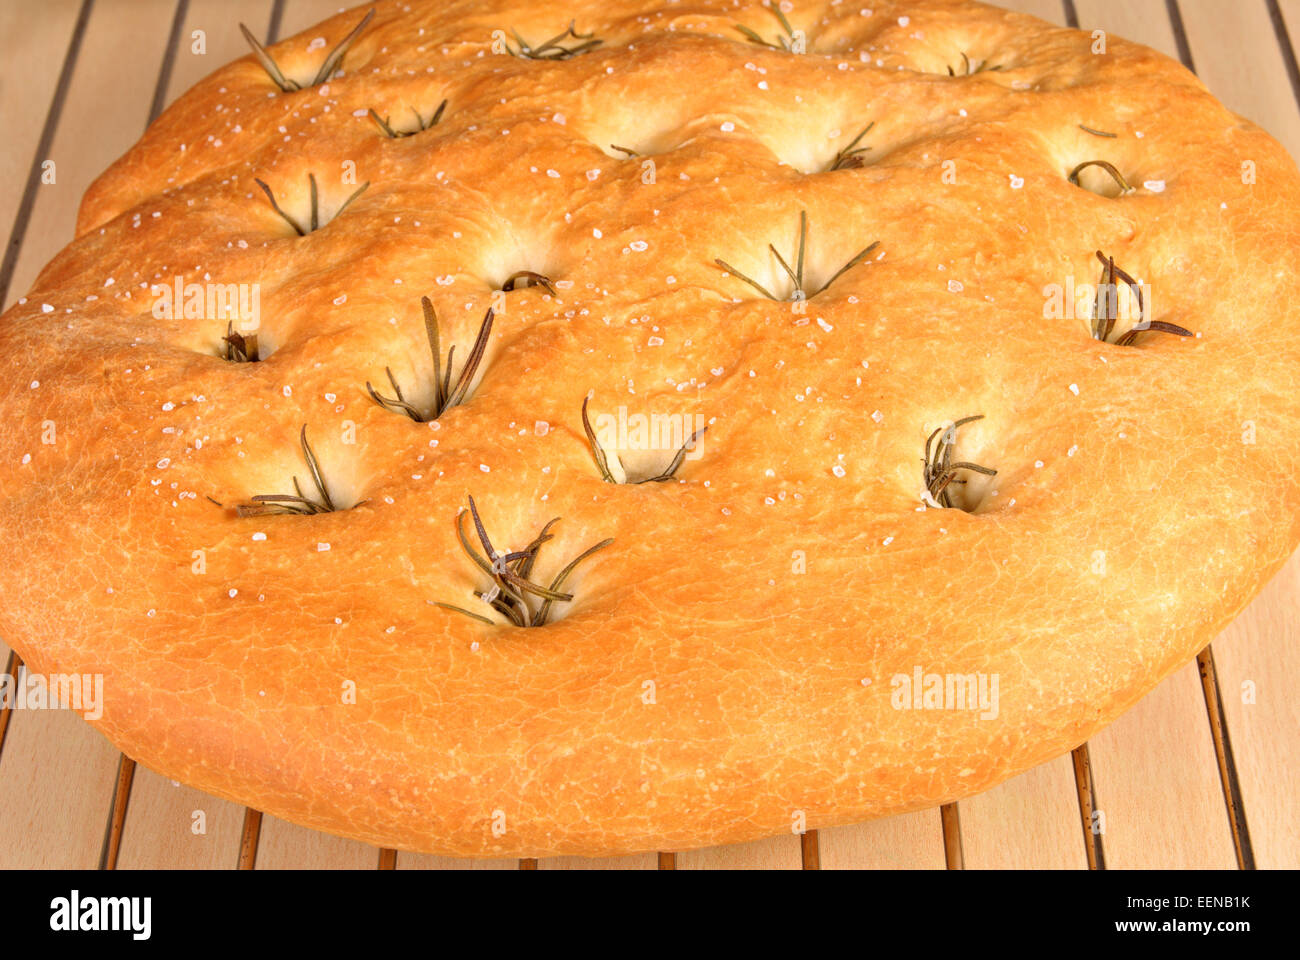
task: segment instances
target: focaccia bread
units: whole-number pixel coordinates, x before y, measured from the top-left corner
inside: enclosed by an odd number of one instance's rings
[[[0,630],[35,672],[102,673],[106,699],[96,725],[130,757],[167,776],[301,824],[381,845],[464,856],[602,854],[720,844],[930,807],[978,792],[1085,741],[1203,647],[1255,594],[1300,540],[1296,167],[1276,141],[1223,107],[1183,67],[1145,48],[959,0],[764,5],[711,2],[444,3],[409,0],[358,8],[217,71],[176,102],[86,194],[75,238],[1,321]]]

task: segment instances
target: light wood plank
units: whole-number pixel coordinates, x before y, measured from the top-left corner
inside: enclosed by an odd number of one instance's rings
[[[1222,702],[1229,729],[1243,803],[1257,867],[1295,869],[1300,866],[1300,717],[1300,701],[1295,692],[1300,685],[1300,621],[1296,608],[1300,592],[1300,554],[1295,556],[1254,602],[1214,644]]]
[[[1090,742],[1099,811],[1104,817],[1103,843],[1108,868],[1189,868],[1232,869],[1237,866],[1196,665],[1193,661],[1165,680],[1146,698]],[[1197,706],[1197,712],[1187,710],[1188,703]]]
[[[960,802],[963,850],[966,869],[1086,869],[1087,862],[1071,757],[1067,754],[1018,776],[989,791]]]
[[[284,821],[269,815],[263,815],[256,861],[256,869],[344,869],[377,870],[379,862],[379,848],[312,830]]]
[[[6,147],[0,153],[0,228],[7,237],[13,225],[54,92],[82,0],[54,0],[39,4],[0,4],[0,36],[5,38],[5,58],[0,79],[0,115],[6,119]]]
[[[17,710],[11,718],[0,766],[0,868],[94,869],[98,866],[120,754],[107,740],[92,729],[79,715],[65,710]]]
[[[244,22],[258,38],[265,42],[272,6],[271,0],[191,0],[179,38],[172,72],[164,102],[169,105],[207,75],[248,53],[249,48],[238,28],[239,22]],[[195,53],[195,31],[203,31],[204,53]]]
[[[56,183],[41,186],[5,306],[27,292],[40,269],[73,239],[76,216],[82,197],[93,180],[139,139],[145,127],[174,14],[175,0],[137,0],[129,4],[95,4],[91,15],[50,157],[56,164]]]
[[[598,858],[575,857],[571,856],[550,858],[543,858],[538,861],[538,869],[543,870],[653,870],[658,869],[658,856],[654,853],[627,856]]]
[[[802,855],[799,837],[791,834],[748,843],[677,853],[676,869],[802,869]]]
[[[310,28],[332,17],[342,11],[357,6],[351,2],[342,4],[337,0],[286,0],[279,39],[286,39]]]
[[[1000,0],[994,5],[1019,12],[1026,13],[1055,24],[1064,26],[1064,6],[1061,0]]]
[[[1080,29],[1088,33],[1099,28],[1108,34],[1146,45],[1176,59],[1178,52],[1171,23],[1161,0],[1143,0],[1139,3],[1132,0],[1075,0]]]
[[[856,825],[819,830],[821,869],[945,869],[945,857],[940,817],[937,809],[887,818]]]
[[[1264,127],[1295,156],[1300,156],[1300,118],[1284,63],[1266,7],[1262,1],[1224,4],[1216,0],[1180,0],[1189,43],[1198,73],[1207,85],[1226,105]]]
[[[515,859],[471,859],[453,858],[399,851],[397,855],[397,870],[519,870],[519,863]]]
[[[119,869],[232,869],[237,859],[244,808],[167,779],[141,766],[137,766],[119,856]]]

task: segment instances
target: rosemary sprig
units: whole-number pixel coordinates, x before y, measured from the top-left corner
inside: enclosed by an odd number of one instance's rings
[[[862,168],[865,162],[861,154],[871,150],[870,146],[858,147],[859,141],[876,125],[874,120],[864,127],[854,139],[838,152],[828,168],[828,172],[844,169]]]
[[[588,405],[590,397],[585,397],[581,409],[581,417],[585,433],[594,459],[603,480],[610,483],[619,483],[609,466],[608,455],[599,442],[588,416]],[[672,479],[684,460],[686,453],[693,448],[696,441],[708,428],[707,424],[698,430],[694,431],[678,450],[665,470],[656,475],[639,480],[624,479],[624,483],[635,485],[654,482],[666,482]]]
[[[617,151],[621,152],[626,155],[626,158],[635,158],[640,155],[638,152],[632,149],[610,143],[610,148]]]
[[[557,296],[556,290],[551,279],[543,274],[527,270],[520,270],[509,276],[502,284],[500,290],[507,292],[532,286],[542,286],[552,297]]]
[[[568,563],[556,576],[548,587],[531,580],[532,572],[541,546],[554,537],[549,531],[559,518],[550,520],[525,549],[501,554],[491,543],[471,495],[468,512],[462,507],[456,518],[457,533],[462,547],[476,566],[492,579],[492,587],[485,591],[474,591],[474,595],[517,627],[539,627],[547,623],[555,603],[572,601],[574,594],[562,592],[562,587],[580,562],[613,542],[612,538],[603,540],[584,551]],[[449,603],[437,602],[439,606],[490,624],[494,622],[489,618]],[[471,516],[483,555],[475,549],[465,531],[464,518],[467,512]]]
[[[799,244],[795,258],[796,265],[793,269],[771,243],[768,248],[793,283],[793,290],[787,301],[794,302],[811,299],[825,290],[844,273],[858,264],[879,245],[879,241],[875,241],[857,253],[823,284],[814,291],[808,292],[805,288],[804,265],[807,228],[807,211],[801,211]],[[776,296],[765,287],[720,258],[715,258],[715,264],[750,285],[768,299],[780,302],[781,298]]]
[[[494,319],[494,311],[489,307],[460,373],[453,381],[454,344],[447,351],[445,373],[442,367],[440,343],[436,314],[428,296],[421,298],[426,334],[433,360],[434,403],[431,411],[426,414],[407,401],[390,368],[386,367],[386,373],[395,394],[393,398],[383,396],[367,381],[365,385],[370,396],[383,408],[406,414],[411,420],[421,423],[436,420],[447,410],[463,402],[486,350]]]
[[[788,52],[795,52],[796,33],[783,12],[775,3],[768,8],[776,17],[784,34],[777,33],[775,41],[766,40],[754,30],[741,24],[735,24],[734,28],[746,37],[748,41],[768,48]]]
[[[1107,257],[1100,251],[1096,251],[1096,256],[1103,266],[1101,279],[1098,286],[1092,326],[1093,338],[1108,343],[1118,317],[1118,285],[1121,281],[1131,290],[1138,303],[1138,320],[1132,327],[1112,343],[1118,346],[1130,346],[1134,344],[1139,333],[1146,331],[1161,332],[1184,337],[1194,336],[1192,332],[1178,325],[1164,321],[1145,319],[1146,309],[1141,285],[1127,272],[1117,267],[1113,257]]]
[[[310,515],[333,512],[339,509],[329,494],[320,469],[318,460],[307,439],[306,425],[304,423],[300,437],[300,443],[319,499],[308,498],[303,492],[296,475],[292,478],[295,494],[253,495],[251,502],[236,505],[237,516],[252,517],[281,514]],[[364,500],[353,506],[359,506]]]
[[[955,72],[950,64],[947,68],[949,76],[971,76],[979,73],[997,71],[1002,69],[1002,65],[990,65],[988,60],[982,61],[976,67],[972,62],[966,53],[962,51],[961,55],[963,63],[962,73]]]
[[[440,121],[448,103],[447,99],[443,99],[427,123],[417,108],[411,107],[417,121],[417,129],[406,131],[399,131],[391,126],[388,117],[381,117],[373,108],[369,108],[369,114],[384,134],[393,140],[408,137],[436,126]]]
[[[1099,137],[1115,139],[1119,136],[1114,133],[1107,132],[1095,129],[1082,124],[1078,124],[1078,128],[1088,133]]]
[[[255,182],[263,190],[276,213],[292,227],[300,237],[315,231],[321,227],[319,212],[319,200],[317,183],[313,173],[309,173],[310,195],[310,224],[306,230],[279,206],[272,191],[264,181],[254,178]],[[337,210],[331,220],[340,216],[355,199],[363,193],[370,185],[368,181],[358,187]]]
[[[240,22],[239,27],[260,64],[270,77],[283,92],[291,92],[303,89],[301,84],[285,76],[269,53],[244,24]],[[327,56],[313,79],[307,86],[312,87],[318,86],[330,78],[340,65],[347,50],[373,17],[375,12],[372,8],[362,20]]]
[[[510,55],[526,59],[557,61],[571,59],[589,51],[602,44],[603,40],[594,37],[594,33],[580,34],[575,30],[575,21],[571,21],[567,29],[537,46],[530,45],[515,29],[511,30],[518,44],[518,49],[512,48],[508,43],[504,46]],[[575,46],[564,46],[565,41],[570,40],[581,41]]]
[[[938,428],[927,438],[924,448],[924,478],[928,504],[948,509],[954,506],[949,488],[954,483],[963,484],[967,481],[957,478],[958,471],[967,470],[989,476],[997,475],[996,470],[965,461],[952,462],[952,451],[956,441],[956,430],[965,424],[983,419],[983,415],[975,415],[960,419],[947,426]]]
[[[256,362],[260,361],[258,342],[256,332],[245,335],[235,332],[233,328],[233,322],[229,321],[227,333],[222,339],[225,346],[224,358],[231,362]]]
[[[1090,160],[1080,164],[1071,171],[1068,178],[1073,185],[1080,186],[1079,175],[1083,169],[1093,166],[1099,167],[1111,176],[1120,188],[1123,195],[1130,193],[1134,190],[1119,170],[1112,164],[1103,160]]]

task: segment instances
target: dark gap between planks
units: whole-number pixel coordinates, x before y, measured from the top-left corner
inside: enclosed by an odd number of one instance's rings
[[[1267,5],[1273,28],[1279,44],[1286,67],[1292,90],[1298,106],[1300,106],[1300,68],[1284,17],[1276,0],[1267,0]]]
[[[1255,870],[1255,859],[1241,795],[1238,775],[1231,745],[1226,717],[1223,710],[1221,695],[1211,646],[1207,646],[1197,657],[1197,661],[1218,768],[1237,861],[1239,869]]]
[[[1095,786],[1092,779],[1089,746],[1087,742],[1074,749],[1071,754],[1088,869],[1093,870],[1105,870],[1104,850],[1101,833],[1093,829],[1093,815],[1098,809]]]
[[[947,869],[954,870],[964,870],[964,855],[962,845],[960,822],[957,802],[940,806],[940,810],[946,865]]]

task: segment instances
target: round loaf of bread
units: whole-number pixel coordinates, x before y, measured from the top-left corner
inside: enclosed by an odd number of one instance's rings
[[[358,8],[217,71],[176,102],[87,193],[74,240],[0,322],[2,632],[34,671],[103,674],[106,700],[96,726],[129,756],[167,776],[298,823],[384,846],[464,856],[594,855],[728,843],[930,807],[978,792],[1085,741],[1203,647],[1248,602],[1300,541],[1300,334],[1296,167],[1276,141],[1223,107],[1183,67],[1145,48],[959,0],[764,5],[716,0],[486,3],[407,0]]]

